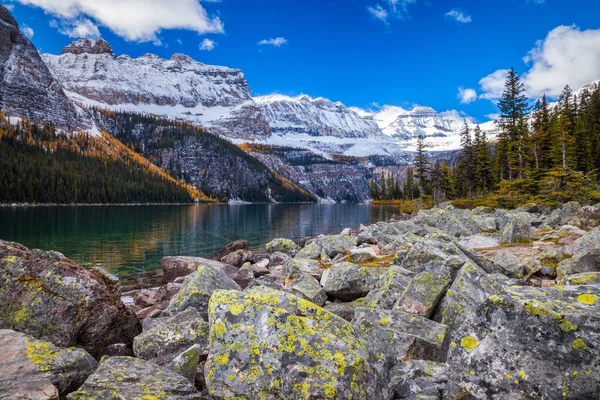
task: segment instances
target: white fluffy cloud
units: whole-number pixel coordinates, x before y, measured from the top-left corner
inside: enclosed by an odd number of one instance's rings
[[[132,41],[157,41],[157,34],[164,29],[183,29],[195,31],[199,33],[220,33],[224,30],[222,22],[218,17],[210,18],[198,0],[72,0],[15,0],[22,4],[40,7],[47,12],[68,21],[72,25],[76,25],[72,21],[91,19],[97,24],[104,26],[126,39]]]
[[[61,33],[70,37],[75,38],[88,38],[95,39],[100,38],[101,35],[97,26],[93,22],[86,18],[81,19],[65,21],[60,23],[57,21],[53,21],[51,25],[58,28]]]
[[[458,91],[458,95],[457,98],[460,99],[461,104],[468,104],[477,100],[478,96],[476,91],[473,89],[460,87]]]
[[[34,30],[30,27],[24,24],[21,28],[21,33],[22,31],[23,35],[30,39],[34,36]]]
[[[461,111],[459,111],[452,109],[454,110],[448,110],[440,113],[443,117],[448,119],[457,121],[462,123],[465,120],[470,124],[472,125],[476,123],[476,121],[465,113]]]
[[[212,51],[215,47],[216,46],[216,42],[210,39],[206,38],[201,42],[200,49],[201,50],[208,51]]]
[[[416,0],[383,0],[382,3],[379,3],[372,6],[368,6],[367,10],[373,17],[382,21],[387,24],[390,18],[401,19],[405,19],[408,15],[408,6],[416,3]]]
[[[268,45],[276,47],[280,47],[285,44],[287,44],[287,40],[285,38],[281,37],[276,37],[278,38],[266,39],[262,40],[257,44],[262,45]]]
[[[538,41],[533,49],[524,57],[524,61],[529,68],[522,75],[528,97],[539,97],[545,94],[550,97],[557,98],[566,84],[576,89],[600,76],[600,29],[583,31],[575,26],[559,26],[548,33],[545,39]],[[501,96],[507,70],[499,70],[480,80],[481,89],[484,93],[481,98],[493,100],[497,99]]]
[[[470,15],[466,15],[462,12],[455,9],[453,9],[445,14],[446,17],[453,19],[461,23],[468,23],[472,22],[472,19]]]

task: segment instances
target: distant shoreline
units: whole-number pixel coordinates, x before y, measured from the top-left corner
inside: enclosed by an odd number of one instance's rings
[[[68,204],[58,203],[0,203],[0,208],[14,208],[37,207],[96,207],[117,206],[121,207],[128,206],[178,206],[201,205],[233,205],[237,206],[242,205],[249,205],[270,204],[275,205],[282,204],[286,205],[297,204],[320,204],[322,203],[308,202],[272,203],[270,202],[243,202],[238,203],[220,202],[199,202],[197,203],[72,203]],[[342,203],[334,203],[338,205]]]

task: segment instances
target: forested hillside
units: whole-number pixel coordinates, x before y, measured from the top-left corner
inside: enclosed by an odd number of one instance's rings
[[[178,181],[131,150],[109,135],[93,136],[82,134],[68,134],[58,133],[50,124],[40,125],[24,120],[14,127],[6,117],[0,113],[0,203],[51,203],[60,204],[83,203],[162,203],[202,201],[214,201],[190,186]]]
[[[453,166],[444,161],[431,162],[422,138],[419,142],[413,168],[409,169],[406,180],[400,183],[396,177],[384,174],[371,182],[371,197],[383,201],[424,199],[433,204],[448,200],[455,200],[456,205],[468,207],[483,206],[513,207],[534,201],[554,205],[571,201],[600,202],[600,88],[596,85],[575,92],[567,85],[563,91],[558,102],[550,104],[545,96],[533,102],[526,97],[525,88],[518,74],[511,68],[507,78],[503,95],[497,104],[501,115],[497,122],[499,133],[497,141],[490,143],[485,132],[477,127],[472,132],[466,121],[461,136],[462,152]]]
[[[315,200],[313,195],[269,168],[234,144],[187,123],[171,121],[148,115],[114,112],[97,109],[90,110],[98,125],[137,152],[142,154],[157,166],[169,171],[171,175],[194,185],[203,192],[223,201],[235,199],[256,202],[310,202]]]

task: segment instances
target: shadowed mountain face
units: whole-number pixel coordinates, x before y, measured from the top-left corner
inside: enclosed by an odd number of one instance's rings
[[[68,130],[74,130],[84,128],[84,124],[75,107],[70,101],[41,58],[38,52],[31,42],[19,31],[18,24],[6,7],[0,5],[0,107],[4,113],[12,117],[22,117],[43,122],[49,122],[60,128]]]

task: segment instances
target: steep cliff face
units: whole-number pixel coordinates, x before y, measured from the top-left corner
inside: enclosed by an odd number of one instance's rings
[[[25,117],[29,119],[44,122],[49,122],[60,128],[71,131],[87,127],[85,123],[75,107],[66,96],[59,83],[55,80],[34,46],[19,30],[17,22],[6,8],[0,4],[0,109],[6,114],[13,117]]]
[[[175,54],[168,61],[150,53],[135,59],[125,55],[116,57],[107,42],[82,39],[67,46],[59,56],[45,54],[43,58],[55,76],[73,100],[89,105],[134,112],[144,112],[175,120],[185,121],[232,138],[251,139],[269,137],[270,131],[268,124],[263,120],[260,110],[251,97],[249,87],[243,74],[240,70],[200,63],[183,54]]]

